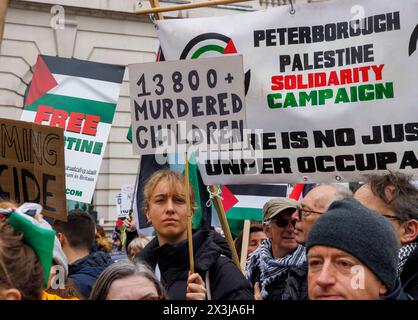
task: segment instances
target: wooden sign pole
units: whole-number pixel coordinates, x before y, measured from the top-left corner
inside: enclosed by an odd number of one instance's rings
[[[235,246],[232,237],[229,226],[227,221],[225,212],[220,198],[216,197],[212,200],[214,201],[216,210],[223,230],[230,250],[232,254],[232,260],[240,270],[240,264]],[[210,189],[213,194],[217,194],[218,192],[218,186],[216,185],[212,185],[211,184]]]
[[[207,1],[197,2],[186,4],[175,5],[169,6],[165,6],[153,5],[153,1],[158,3],[158,0],[150,0],[151,8],[138,9],[134,12],[137,14],[145,14],[165,12],[173,11],[177,11],[205,7],[209,7],[218,5],[222,5],[241,2],[251,1],[253,0],[219,0]]]
[[[9,0],[1,0],[0,3],[0,47],[1,49],[1,44],[3,39],[4,29],[6,14],[7,9]]]
[[[242,244],[240,260],[241,269],[244,274],[246,270],[246,264],[248,248],[249,236],[250,231],[250,227],[251,221],[249,220],[245,220],[244,223],[242,240]]]
[[[150,9],[154,10],[158,10],[162,8],[159,3],[159,0],[149,0],[150,2],[151,7]],[[155,19],[158,20],[162,20],[164,19],[163,14],[157,11],[153,12],[148,12],[150,13],[154,13],[155,15]]]
[[[186,195],[186,205],[188,214],[187,217],[188,226],[187,230],[188,246],[189,252],[189,256],[190,272],[194,274],[194,256],[193,249],[192,228],[192,222],[193,214],[191,206],[190,196],[189,169],[187,151],[185,154],[185,173]]]

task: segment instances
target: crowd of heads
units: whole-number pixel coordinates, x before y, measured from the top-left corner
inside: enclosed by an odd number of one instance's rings
[[[418,264],[412,265],[410,257],[418,255],[418,189],[411,182],[411,177],[398,173],[368,176],[354,193],[341,184],[320,184],[313,188],[300,200],[276,198],[269,201],[263,206],[261,222],[253,222],[249,229],[248,242],[243,246],[243,233],[234,242],[239,257],[247,257],[246,275],[255,299],[285,299],[287,293],[294,289],[295,274],[299,277],[297,290],[304,290],[308,299],[387,299],[416,298],[418,282]],[[144,187],[143,212],[155,231],[156,239],[139,235],[128,244],[126,258],[115,262],[109,256],[112,246],[102,227],[97,226],[89,214],[80,209],[70,210],[66,222],[55,220],[51,226],[38,214],[28,214],[14,202],[0,200],[0,299],[51,299],[55,297],[98,300],[166,300],[170,298],[157,273],[158,266],[148,264],[141,258],[151,245],[159,248],[187,241],[187,222],[197,207],[193,189],[187,194],[184,177],[175,171],[161,170],[151,176]],[[209,282],[208,274],[187,275],[185,297],[207,298]],[[53,228],[54,232],[49,244],[35,245],[29,233],[41,230],[52,232]],[[244,256],[240,254],[243,247],[247,248]]]

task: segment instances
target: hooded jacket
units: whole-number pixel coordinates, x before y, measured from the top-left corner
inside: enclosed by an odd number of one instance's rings
[[[109,254],[101,251],[97,251],[92,253],[84,258],[80,259],[69,265],[69,278],[73,281],[76,288],[86,300],[89,296],[92,288],[96,280],[106,267],[113,263],[113,262]]]
[[[406,261],[400,276],[401,281],[404,292],[411,296],[413,299],[418,300],[418,246],[411,254]]]
[[[209,288],[212,300],[253,300],[254,297],[249,283],[241,272],[230,259],[231,255],[227,244],[224,238],[216,232],[212,230],[198,230],[193,233],[193,245],[195,268],[195,272],[199,273],[204,281],[208,271],[209,273]],[[188,242],[185,240],[177,244],[166,244],[159,246],[157,238],[155,238],[139,253],[139,258],[149,264],[153,271],[156,269],[157,263],[161,274],[161,281],[165,288],[170,299],[175,300],[182,300],[186,299],[186,292],[189,267]]]

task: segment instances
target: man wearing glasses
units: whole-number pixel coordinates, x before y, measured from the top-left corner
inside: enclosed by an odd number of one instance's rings
[[[310,191],[308,193],[303,199],[300,206],[298,206],[292,217],[296,222],[294,232],[296,241],[301,245],[305,246],[310,230],[321,215],[327,211],[332,202],[352,197],[352,192],[347,188],[342,185],[336,184],[323,184],[317,186]],[[308,299],[307,277],[308,267],[306,262],[297,268],[292,269],[289,273],[283,293],[282,298],[284,300],[304,300]]]
[[[400,248],[398,254],[399,258],[398,271],[404,291],[414,299],[418,299],[418,191],[411,181],[410,177],[396,172],[383,175],[375,175],[369,176],[367,181],[355,193],[354,198],[368,208],[386,218],[392,226],[398,239],[398,244]]]
[[[295,221],[291,218],[297,207],[298,202],[291,199],[276,198],[269,201],[263,206],[263,223],[264,231],[268,238],[264,240],[261,244],[250,256],[247,265],[247,279],[253,284],[256,299],[279,300],[280,301],[288,274],[291,269],[299,266],[306,262],[306,256],[304,248],[295,241],[294,230]]]

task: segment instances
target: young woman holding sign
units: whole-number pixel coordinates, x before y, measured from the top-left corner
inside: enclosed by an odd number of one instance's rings
[[[195,230],[193,234],[193,248],[196,273],[190,274],[187,235],[187,219],[188,215],[186,203],[186,197],[190,197],[193,212],[195,208],[194,194],[192,187],[190,194],[186,195],[185,180],[178,172],[167,170],[161,170],[151,175],[144,188],[144,199],[143,208],[148,220],[152,223],[157,235],[140,253],[139,258],[148,263],[164,285],[170,299],[182,299],[201,300],[205,299],[222,300],[242,299],[247,300],[254,298],[249,283],[230,258],[231,254],[223,237],[213,230]]]

